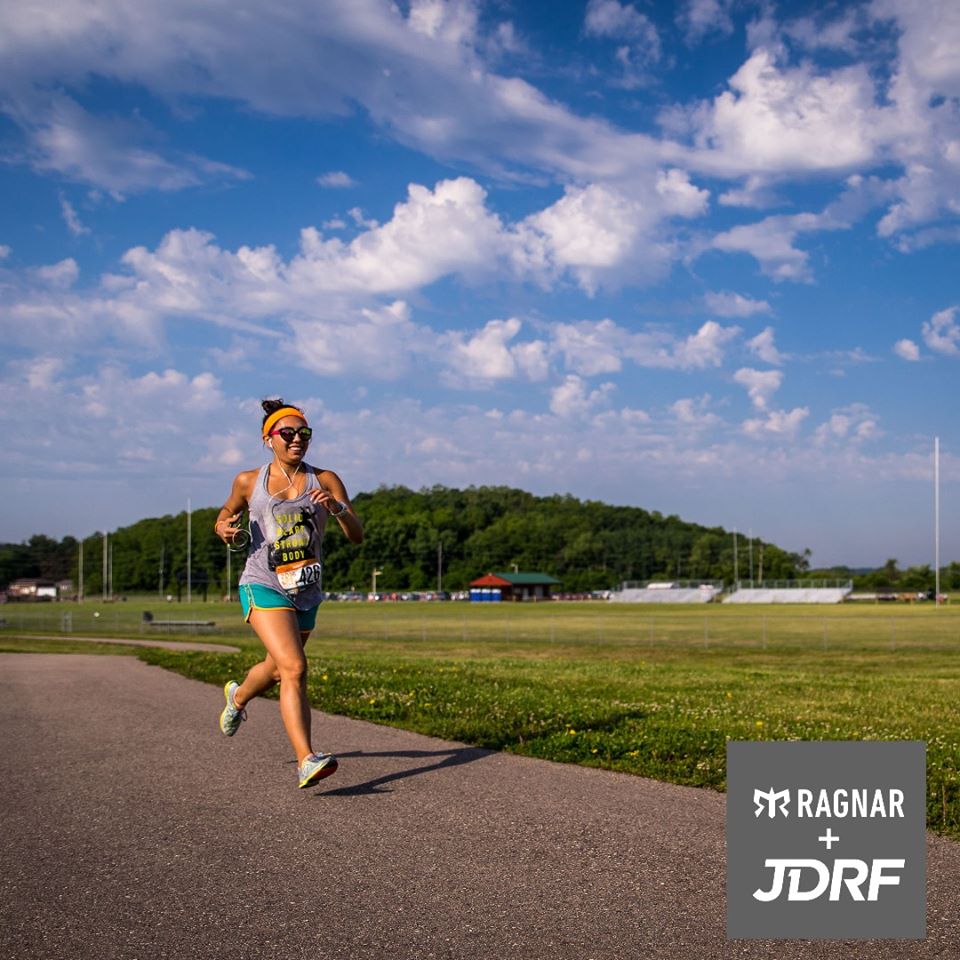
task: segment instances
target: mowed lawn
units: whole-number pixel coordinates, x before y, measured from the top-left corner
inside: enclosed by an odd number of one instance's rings
[[[598,603],[488,604],[422,603],[328,603],[321,610],[317,629],[308,646],[310,695],[317,708],[496,749],[623,771],[684,784],[724,789],[726,740],[913,739],[927,742],[928,826],[960,839],[960,605],[733,606],[657,607]],[[233,655],[136,650],[146,660],[219,685],[241,673],[259,657],[259,646],[233,604],[157,604],[156,599],[122,604],[73,606],[64,640],[30,639],[28,633],[56,635],[64,623],[65,607],[5,607],[6,628],[0,631],[0,650],[119,650],[70,640],[81,635],[145,637],[139,615],[146,608],[163,618],[216,620],[216,635],[201,638],[239,644],[245,652]],[[219,711],[219,694],[211,690],[211,711]],[[318,734],[321,748],[336,750]]]

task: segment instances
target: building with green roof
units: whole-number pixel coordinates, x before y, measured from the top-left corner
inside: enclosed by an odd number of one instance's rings
[[[491,573],[470,582],[470,598],[472,602],[528,601],[551,600],[551,590],[562,582],[546,574],[530,572],[514,572],[512,573]]]

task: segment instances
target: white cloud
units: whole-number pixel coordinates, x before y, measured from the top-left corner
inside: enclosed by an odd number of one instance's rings
[[[758,418],[745,421],[742,426],[745,433],[750,436],[757,437],[768,434],[780,437],[792,438],[798,431],[802,423],[809,415],[809,408],[801,407],[788,411],[781,410],[769,412],[766,418]]]
[[[918,3],[911,0],[875,0],[870,9],[876,17],[892,19],[898,29],[897,58],[889,85],[890,113],[883,128],[890,144],[890,153],[902,167],[904,173],[895,183],[898,198],[878,224],[879,235],[890,237],[944,218],[955,219],[960,210],[960,121],[953,100],[960,92],[960,70],[955,52],[960,44],[960,12],[953,0],[933,0],[929,3]],[[904,250],[912,246],[907,238],[897,243]]]
[[[221,324],[251,329],[250,323],[285,314],[305,316],[341,311],[346,297],[366,305],[373,296],[416,290],[452,273],[472,278],[493,270],[509,244],[499,219],[485,208],[484,193],[474,181],[463,178],[439,183],[434,191],[413,184],[406,202],[396,205],[392,219],[383,225],[374,224],[349,243],[325,237],[312,226],[301,231],[300,253],[286,263],[272,246],[252,248],[244,246],[232,252],[218,247],[210,234],[194,230],[171,230],[154,251],[141,247],[130,249],[121,260],[127,273],[108,276],[103,283],[116,295],[167,316],[190,314]]]
[[[27,385],[33,390],[49,390],[54,386],[58,378],[67,365],[62,358],[49,356],[40,356],[26,362],[23,367],[24,375]]]
[[[6,112],[21,127],[28,142],[27,158],[33,167],[40,172],[55,172],[71,180],[101,187],[118,199],[128,194],[150,190],[175,191],[213,181],[250,179],[250,173],[235,167],[191,155],[166,157],[140,144],[152,136],[142,121],[102,117],[91,114],[71,98],[63,94],[46,96],[30,94],[24,101],[8,100]]]
[[[698,398],[681,398],[670,405],[669,410],[679,423],[687,427],[695,429],[712,429],[718,427],[722,422],[720,417],[709,409],[712,399],[708,394]]]
[[[55,264],[35,268],[32,272],[43,285],[57,289],[67,289],[75,283],[79,276],[79,266],[73,258],[67,258]]]
[[[707,212],[709,191],[697,187],[691,183],[688,172],[675,168],[659,171],[656,180],[656,193],[663,201],[665,213],[688,218],[697,217]]]
[[[751,401],[754,407],[760,410],[765,410],[768,406],[770,399],[782,385],[783,375],[781,371],[761,371],[749,368],[741,368],[734,373],[733,380],[746,388]]]
[[[733,24],[729,14],[730,0],[686,0],[681,4],[677,17],[677,22],[684,31],[688,43],[695,44],[708,34],[715,32],[727,35],[733,32]]]
[[[935,352],[947,356],[955,357],[960,356],[960,325],[956,320],[960,307],[952,306],[934,314],[929,321],[922,323],[922,333],[924,341],[929,348]]]
[[[771,50],[757,49],[729,81],[730,89],[693,115],[700,152],[695,161],[729,175],[754,174],[762,171],[782,173],[815,170],[842,170],[871,163],[875,156],[877,135],[873,85],[866,67],[859,65],[818,74],[809,63],[798,67],[779,67]]]
[[[513,379],[521,369],[526,373],[532,372],[539,377],[545,376],[545,362],[542,343],[527,344],[519,348],[524,361],[518,362],[517,347],[511,347],[510,343],[520,331],[522,324],[516,317],[505,320],[491,320],[482,329],[471,336],[456,332],[450,332],[443,337],[440,349],[449,369],[444,379],[453,386],[465,379],[471,383]]]
[[[356,187],[357,183],[349,174],[343,171],[331,171],[320,175],[316,178],[316,182],[321,186],[326,188],[341,189]]]
[[[909,339],[902,339],[894,343],[893,352],[902,359],[909,361],[918,361],[920,356],[918,345],[913,341]]]
[[[857,53],[859,46],[856,34],[864,27],[864,10],[846,10],[839,16],[830,18],[833,11],[817,11],[813,15],[801,17],[787,21],[782,27],[783,33],[792,41],[803,49],[813,51],[819,50],[838,51],[853,55]]]
[[[800,232],[809,232],[822,225],[822,221],[813,214],[799,214],[791,216],[773,216],[754,223],[736,226],[714,237],[712,243],[713,248],[724,251],[748,253],[756,258],[765,274],[775,280],[803,281],[811,279],[807,253],[793,245]]]
[[[630,3],[622,4],[615,0],[589,0],[585,13],[584,31],[587,35],[622,41],[615,54],[615,58],[623,70],[619,85],[633,89],[650,81],[645,70],[661,59],[661,46],[659,34],[653,22]]]
[[[614,388],[613,384],[609,383],[602,384],[599,388],[590,391],[582,378],[571,374],[566,377],[563,383],[551,390],[550,411],[561,418],[584,417],[600,405],[606,404]]]
[[[331,0],[318,18],[314,4],[293,0],[282,19],[252,0],[239,0],[226,8],[221,0],[205,4],[179,0],[133,15],[124,0],[103,0],[94,8],[80,0],[62,0],[55,31],[41,18],[18,6],[0,8],[0,82],[10,93],[3,105],[29,142],[31,160],[39,169],[56,170],[121,195],[148,188],[169,190],[246,174],[203,158],[178,155],[158,148],[156,132],[137,118],[92,116],[67,95],[49,91],[81,89],[94,75],[133,84],[169,104],[222,99],[270,116],[316,118],[365,110],[371,121],[399,141],[445,160],[461,159],[501,175],[526,177],[531,167],[571,176],[598,176],[612,163],[623,174],[657,163],[660,152],[651,136],[623,133],[603,120],[580,117],[521,79],[490,72],[480,52],[504,53],[512,28],[489,17],[478,23],[477,4],[466,0],[417,0],[405,15],[389,0]]]
[[[725,347],[741,333],[738,327],[723,327],[712,321],[706,322],[694,333],[682,339],[671,333],[660,330],[633,332],[608,319],[596,322],[582,321],[570,324],[553,324],[549,328],[553,338],[552,349],[563,356],[566,367],[579,375],[589,376],[620,371],[624,360],[630,360],[639,367],[690,370],[719,366],[723,362]]]
[[[447,274],[477,275],[491,270],[508,248],[501,221],[485,207],[486,192],[472,179],[462,177],[438,183],[433,191],[415,184],[409,185],[407,201],[396,205],[391,219],[386,224],[373,226],[346,245],[338,239],[326,239],[312,227],[302,231],[301,254],[291,262],[286,274],[292,284],[308,289],[377,293],[406,291],[427,285]]]
[[[10,246],[6,245],[0,244],[0,261],[8,258],[12,251]]]
[[[744,178],[742,185],[725,191],[718,196],[718,203],[722,206],[762,209],[774,206],[781,202],[772,185],[770,176],[753,174]]]
[[[910,234],[905,234],[896,238],[895,246],[900,253],[913,253],[935,245],[944,244],[960,244],[960,226],[939,226],[920,229]]]
[[[472,44],[476,41],[478,20],[476,4],[470,0],[412,0],[408,18],[410,26],[414,31],[432,39],[451,44]]]
[[[211,447],[217,445],[229,431],[196,430],[197,423],[230,423],[233,411],[223,395],[219,381],[207,372],[191,375],[173,369],[157,370],[134,376],[120,366],[108,364],[88,375],[76,376],[63,358],[45,356],[9,369],[15,376],[5,378],[0,389],[0,402],[6,406],[2,425],[8,434],[7,455],[20,476],[38,469],[39,479],[82,484],[91,481],[91,491],[98,491],[101,483],[113,484],[119,472],[127,487],[142,487],[146,497],[157,498],[157,483],[203,473]],[[51,433],[41,438],[41,444],[55,444],[56,453],[37,466],[37,438],[11,428],[26,402],[37,421],[51,424]],[[139,478],[145,470],[151,471],[150,483],[143,484]],[[13,397],[19,397],[19,411],[9,404]],[[75,511],[77,500],[72,499],[67,508]],[[250,443],[247,456],[257,449]]]
[[[714,321],[707,321],[697,331],[676,347],[675,354],[676,360],[681,368],[693,368],[700,369],[712,366],[720,366],[723,361],[725,347],[740,334],[740,327],[723,327]]]
[[[709,310],[715,315],[725,317],[745,317],[772,312],[770,305],[766,300],[755,300],[734,292],[708,292],[704,297],[704,301]]]
[[[895,19],[900,29],[898,40],[898,51],[901,70],[909,74],[929,90],[955,96],[960,95],[960,64],[955,53],[960,45],[960,10],[952,0],[927,0],[921,3],[914,0],[873,0],[872,9],[876,16]]]
[[[615,275],[628,261],[641,236],[642,229],[650,223],[650,215],[641,203],[605,187],[593,185],[584,189],[570,187],[563,198],[548,208],[527,218],[521,230],[523,265],[535,266],[539,260],[548,270],[570,270],[588,292],[595,291],[604,277]],[[645,251],[649,256],[644,265],[642,280],[652,280],[666,271],[671,255],[667,246],[650,242]]]
[[[553,342],[557,350],[564,355],[566,368],[582,376],[591,376],[618,372],[621,368],[625,347],[629,339],[629,333],[608,318],[598,322],[583,321],[567,324],[557,324],[552,327]]]
[[[775,366],[783,363],[784,357],[776,347],[774,341],[774,329],[768,326],[761,332],[747,342],[748,349],[763,361]]]
[[[61,210],[64,221],[68,229],[73,236],[82,236],[91,233],[90,229],[82,223],[72,204],[65,197],[61,196],[60,199]]]
[[[814,434],[815,443],[822,445],[832,442],[849,444],[858,443],[875,438],[880,434],[877,419],[867,405],[857,403],[833,412],[827,421],[818,426]]]
[[[409,305],[399,300],[385,306],[354,309],[345,308],[343,315],[333,314],[326,318],[294,319],[290,321],[298,361],[307,369],[324,376],[344,376],[357,373],[375,380],[395,380],[410,373],[414,359],[430,350],[435,334],[412,321]]]
[[[890,237],[919,225],[937,220],[942,216],[954,216],[960,213],[960,202],[957,198],[960,187],[960,139],[958,142],[956,163],[936,162],[936,158],[927,156],[932,162],[911,162],[906,165],[905,175],[895,182],[899,198],[877,224],[877,233],[883,237]],[[903,245],[903,249],[910,249],[908,242]]]
[[[158,346],[168,320],[200,321],[273,340],[292,330],[303,366],[318,373],[341,375],[366,370],[376,379],[395,379],[405,374],[414,360],[428,359],[453,376],[465,372],[469,384],[512,376],[544,380],[552,357],[565,356],[569,371],[588,376],[617,369],[627,359],[644,366],[690,370],[721,364],[725,347],[740,331],[710,321],[684,339],[665,331],[631,332],[607,320],[595,325],[552,325],[552,340],[517,339],[512,320],[476,333],[433,331],[414,322],[405,297],[389,299],[392,294],[415,293],[448,275],[468,279],[509,275],[540,280],[572,268],[582,278],[621,277],[631,270],[649,241],[635,236],[645,208],[620,195],[590,189],[569,193],[562,201],[516,225],[506,225],[487,208],[485,192],[469,177],[439,182],[433,190],[413,184],[386,224],[371,223],[350,242],[328,237],[313,227],[302,230],[299,254],[285,261],[273,246],[223,249],[211,234],[194,229],[169,231],[156,248],[133,247],[122,256],[119,271],[102,275],[99,287],[69,291],[79,274],[72,259],[25,274],[30,284],[8,285],[0,294],[6,301],[0,320],[14,342],[41,334],[88,346],[110,338]],[[654,181],[650,195],[681,215],[695,211],[700,194],[684,177],[668,171]],[[445,362],[436,350],[441,341],[453,346]],[[56,297],[44,290],[52,286],[62,291]]]
[[[655,28],[647,16],[641,13],[630,3],[621,4],[615,0],[588,0],[583,27],[588,35],[625,39],[634,39],[641,38],[648,41],[657,37]]]

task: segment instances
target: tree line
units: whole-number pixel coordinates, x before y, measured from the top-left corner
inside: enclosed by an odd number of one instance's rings
[[[365,540],[358,548],[351,545],[332,522],[324,544],[324,584],[327,590],[370,590],[374,569],[379,590],[462,590],[484,573],[514,570],[545,573],[561,580],[561,590],[575,592],[609,589],[624,581],[663,579],[732,581],[749,577],[748,556],[756,579],[802,579],[811,575],[808,552],[795,553],[755,538],[750,544],[740,535],[736,557],[734,534],[719,527],[706,527],[635,507],[618,506],[562,495],[539,497],[510,487],[471,487],[462,491],[440,486],[414,491],[398,485],[356,495],[354,505],[365,526]],[[136,592],[177,593],[185,589],[187,573],[187,517],[185,513],[143,520],[108,534],[107,590],[116,595]],[[39,534],[22,544],[0,544],[0,587],[22,576],[79,582],[81,542],[70,536],[60,541]],[[191,514],[191,590],[219,596],[227,591],[228,552],[212,529],[219,508],[199,508]],[[89,597],[104,593],[102,534],[83,538],[84,591]],[[879,573],[885,587],[911,589],[923,570],[927,579],[915,589],[928,589],[934,580],[930,568],[911,568],[903,574],[892,560]],[[244,561],[242,553],[229,556],[231,587],[235,585]],[[845,567],[814,574],[842,578],[853,573]],[[955,573],[960,589],[960,564]]]

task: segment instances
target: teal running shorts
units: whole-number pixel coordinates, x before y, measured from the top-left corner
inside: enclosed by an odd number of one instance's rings
[[[245,622],[249,622],[252,611],[257,610],[289,610],[295,612],[301,634],[314,630],[317,616],[318,605],[308,610],[298,610],[284,593],[259,584],[240,584],[239,589],[239,595]]]

